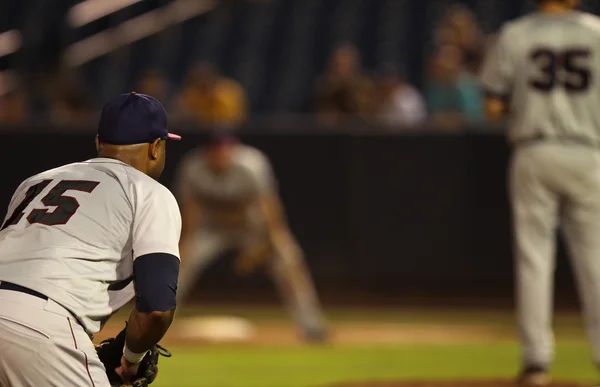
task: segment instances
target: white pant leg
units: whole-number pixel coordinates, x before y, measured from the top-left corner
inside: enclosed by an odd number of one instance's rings
[[[552,331],[553,277],[555,265],[556,232],[559,200],[556,193],[552,192],[544,182],[543,171],[545,167],[538,157],[538,149],[531,148],[518,149],[513,157],[510,173],[510,195],[512,204],[514,243],[514,254],[516,269],[516,292],[517,316],[521,343],[523,350],[523,362],[528,365],[532,364],[546,366],[553,360],[554,340]]]
[[[577,282],[588,333],[596,364],[600,366],[600,153],[595,150],[580,149],[578,153],[571,156],[574,171],[572,179],[566,180],[565,184],[568,194],[564,211],[564,233]]]
[[[37,387],[41,386],[54,387],[110,387],[104,368],[97,355],[92,342],[81,326],[69,314],[66,310],[51,300],[47,301],[24,293],[0,289],[0,385],[8,387]]]
[[[181,262],[181,266],[178,283],[178,288],[177,292],[178,304],[185,301],[195,284],[198,277],[204,269],[224,252],[233,246],[232,240],[226,233],[203,229],[197,231],[195,238],[190,242],[192,246],[186,246],[185,249],[188,253],[187,257]]]

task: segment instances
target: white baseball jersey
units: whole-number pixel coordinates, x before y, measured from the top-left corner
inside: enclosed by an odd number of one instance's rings
[[[177,191],[182,198],[193,198],[199,202],[202,208],[202,225],[206,227],[223,228],[241,228],[255,225],[263,221],[258,213],[258,197],[276,192],[276,183],[272,169],[267,157],[258,149],[245,145],[237,145],[230,168],[220,173],[215,172],[209,167],[200,150],[196,150],[186,156],[180,167],[177,183]]]
[[[482,70],[481,79],[484,86],[490,93],[510,97],[510,125],[509,138],[514,141],[540,136],[577,136],[596,141],[600,140],[600,48],[600,19],[593,15],[576,11],[565,14],[554,15],[537,12],[506,24],[500,33],[496,46],[487,57]]]
[[[181,217],[176,201],[169,190],[153,179],[125,163],[114,159],[97,158],[86,161],[67,165],[35,175],[22,183],[13,196],[0,235],[0,280],[17,284],[44,294],[73,313],[91,335],[99,331],[106,320],[134,296],[133,277],[133,262],[137,257],[154,253],[166,253],[179,257],[178,245],[181,229]]]

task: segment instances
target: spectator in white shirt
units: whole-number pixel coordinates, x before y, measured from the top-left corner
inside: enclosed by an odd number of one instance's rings
[[[423,123],[427,116],[427,112],[424,100],[420,92],[414,87],[406,82],[402,71],[400,71],[392,64],[386,64],[378,71],[377,78],[377,88],[379,95],[379,99],[377,117],[379,122],[390,128],[397,130],[413,128]]]

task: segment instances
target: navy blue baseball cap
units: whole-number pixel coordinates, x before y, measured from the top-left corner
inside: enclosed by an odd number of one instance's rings
[[[152,142],[158,139],[165,139],[180,140],[181,136],[168,132],[166,111],[161,103],[153,97],[135,92],[123,94],[108,102],[103,108],[98,129],[98,135],[100,142],[117,145],[127,145]]]

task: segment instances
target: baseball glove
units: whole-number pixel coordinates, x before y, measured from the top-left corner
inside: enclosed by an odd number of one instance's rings
[[[121,366],[121,360],[125,343],[127,323],[125,327],[116,337],[102,341],[96,348],[97,353],[105,368],[111,387],[125,387],[124,383],[121,377],[114,371]],[[158,373],[158,367],[157,367],[159,355],[167,357],[172,357],[169,351],[157,344],[152,348],[148,352],[142,360],[140,364],[136,380],[132,384],[133,387],[146,387],[154,381]]]

